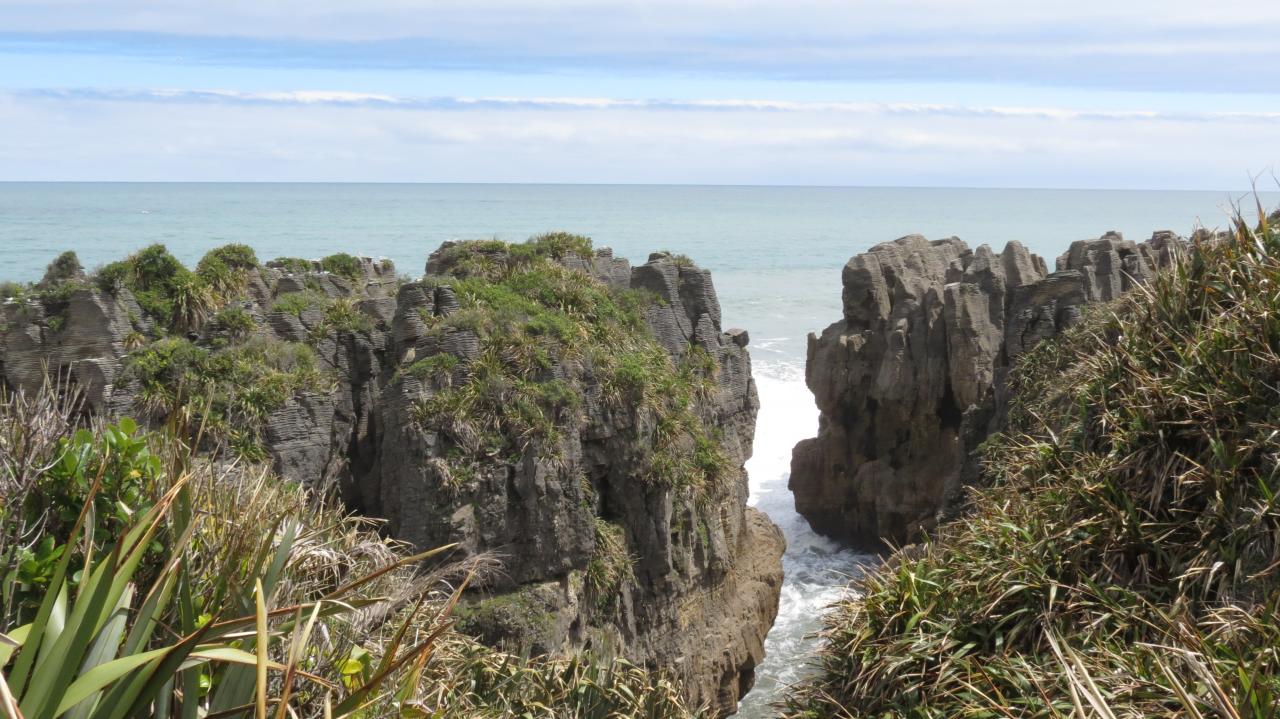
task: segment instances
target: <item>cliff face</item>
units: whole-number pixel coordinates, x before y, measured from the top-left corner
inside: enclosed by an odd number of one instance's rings
[[[879,547],[883,539],[901,544],[930,526],[961,484],[977,470],[969,457],[978,444],[1003,423],[1005,404],[1004,377],[1016,356],[1077,320],[1084,304],[1110,300],[1151,277],[1156,268],[1167,264],[1181,241],[1170,233],[1160,233],[1138,245],[1110,232],[1098,240],[1075,242],[1050,274],[1044,261],[1014,241],[997,254],[984,245],[972,251],[956,237],[932,242],[916,234],[880,245],[852,258],[842,271],[844,318],[809,340],[806,381],[820,408],[819,435],[795,446],[790,483],[798,510],[818,532],[864,546]]]
[[[401,283],[390,264],[352,259],[340,274],[297,259],[239,268],[226,300],[184,332],[159,330],[168,321],[140,305],[156,306],[155,282],[123,281],[107,289],[83,279],[3,305],[0,370],[10,387],[34,389],[48,368],[71,376],[96,414],[130,414],[159,421],[181,408],[204,407],[213,436],[236,451],[270,460],[283,477],[321,488],[336,488],[353,508],[387,519],[391,534],[424,549],[456,542],[466,554],[493,553],[502,565],[457,611],[462,627],[492,642],[547,653],[613,652],[645,665],[666,669],[683,680],[690,699],[726,714],[749,687],[777,608],[783,543],[779,529],[746,504],[745,460],[750,456],[757,402],[744,331],[723,332],[711,276],[682,258],[659,254],[638,268],[571,237],[516,247],[491,243],[447,244],[431,256],[424,280]]]

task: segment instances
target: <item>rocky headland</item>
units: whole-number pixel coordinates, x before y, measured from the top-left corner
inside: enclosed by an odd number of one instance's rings
[[[976,449],[986,437],[1003,427],[1008,402],[1006,378],[1017,357],[1079,320],[1087,305],[1115,299],[1166,266],[1184,242],[1172,233],[1160,232],[1140,243],[1124,240],[1117,232],[1072,244],[1050,273],[1044,260],[1012,241],[998,254],[985,244],[973,250],[957,237],[932,241],[916,234],[876,246],[852,258],[843,269],[843,318],[809,339],[805,379],[820,409],[819,435],[795,446],[790,483],[798,510],[818,532],[873,549],[911,541],[930,528],[963,484],[977,477]]]
[[[337,492],[353,510],[384,519],[390,535],[423,549],[454,543],[466,556],[492,555],[501,569],[479,580],[455,614],[463,630],[516,651],[565,655],[584,651],[621,656],[680,678],[690,701],[727,714],[749,687],[779,600],[783,541],[779,529],[747,505],[746,471],[758,405],[744,330],[723,331],[711,275],[683,257],[659,252],[637,267],[575,236],[554,233],[518,246],[495,242],[447,243],[429,257],[422,280],[399,278],[390,263],[348,256],[260,263],[249,248],[235,244],[212,251],[191,271],[157,245],[86,275],[69,253],[36,286],[9,290],[0,317],[0,371],[8,388],[35,391],[50,372],[66,376],[84,392],[89,412],[184,428],[210,452],[270,463],[281,476],[323,492]]]

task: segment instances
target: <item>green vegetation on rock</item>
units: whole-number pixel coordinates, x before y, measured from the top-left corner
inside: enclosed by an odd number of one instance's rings
[[[633,559],[628,553],[625,530],[620,526],[598,517],[595,520],[595,549],[592,557],[585,570],[585,582],[596,602],[597,608],[606,609],[615,603],[625,584],[634,578]]]
[[[227,306],[214,315],[212,321],[223,331],[227,333],[233,339],[241,339],[253,333],[257,325],[251,314],[239,306]]]
[[[973,493],[961,519],[942,525],[929,543],[905,548],[858,584],[859,592],[830,615],[819,677],[797,688],[788,701],[790,717],[1275,717],[1280,703],[1280,336],[1280,234],[1261,217],[1257,227],[1238,219],[1229,238],[1202,239],[1148,286],[1096,311],[1057,340],[1043,342],[1021,358],[1012,380],[1015,398],[1007,429],[983,447],[989,485]]]
[[[244,291],[247,277],[246,271],[256,269],[260,266],[255,253],[252,248],[242,244],[230,244],[208,251],[197,265],[195,274],[215,292],[222,297],[229,298]]]
[[[83,277],[83,268],[75,251],[67,251],[62,253],[49,264],[41,282],[44,285],[51,285]]]
[[[488,455],[505,451],[518,453],[533,445],[540,452],[554,452],[562,432],[576,431],[581,425],[581,397],[574,384],[597,383],[609,410],[643,412],[654,419],[652,466],[646,479],[658,486],[712,489],[727,462],[694,407],[714,390],[715,360],[695,346],[678,365],[654,339],[645,322],[644,311],[654,302],[650,293],[613,288],[556,261],[570,256],[593,257],[589,239],[556,232],[511,245],[494,240],[458,243],[442,251],[438,266],[447,274],[427,281],[451,288],[461,308],[449,314],[423,316],[430,332],[441,338],[453,332],[474,332],[480,349],[474,358],[460,360],[464,379],[454,382],[454,363],[422,357],[410,370],[421,379],[438,368],[433,394],[417,407],[416,419],[425,426],[442,431],[466,451]]]
[[[95,280],[100,289],[113,293],[120,288],[126,288],[131,292],[144,312],[161,323],[177,331],[190,331],[210,317],[218,300],[217,292],[205,279],[187,269],[160,244],[154,244],[126,259],[108,264],[96,272]]]
[[[125,360],[126,373],[141,384],[136,403],[151,417],[164,419],[180,409],[185,409],[204,422],[205,435],[216,440],[224,440],[250,458],[262,458],[260,433],[269,415],[300,392],[330,392],[335,379],[319,368],[314,353],[308,346],[261,337],[253,337],[240,344],[214,350],[201,347],[183,338],[171,337],[156,341],[130,353]]]
[[[353,282],[359,282],[365,275],[360,260],[354,256],[344,253],[338,253],[322,258],[320,262],[321,269],[332,274],[340,276]]]
[[[278,267],[286,272],[294,274],[303,274],[312,271],[314,265],[311,261],[300,258],[292,257],[278,257],[267,264]]]

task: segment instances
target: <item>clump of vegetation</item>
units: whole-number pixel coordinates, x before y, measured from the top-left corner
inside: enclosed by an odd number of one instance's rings
[[[316,310],[321,313],[321,319],[311,329],[309,339],[313,344],[331,336],[336,332],[366,332],[373,329],[373,320],[360,309],[359,301],[353,297],[331,298],[318,290],[308,289],[300,291],[285,293],[277,297],[271,308],[272,312],[279,312],[301,318],[307,311]]]
[[[232,339],[242,339],[253,333],[257,329],[257,324],[249,312],[239,306],[229,305],[214,315],[213,320],[217,327],[228,334]]]
[[[314,266],[313,262],[305,259],[293,257],[278,257],[268,263],[271,266],[277,267],[291,274],[304,274],[313,271]]]
[[[633,561],[628,553],[624,527],[597,517],[595,521],[595,549],[585,571],[585,585],[595,600],[598,608],[602,610],[614,605],[619,594],[627,583],[633,580],[634,574]]]
[[[321,292],[314,290],[303,290],[301,291],[283,293],[276,298],[270,309],[274,312],[279,312],[290,315],[300,317],[303,313],[313,309],[324,310],[329,306],[331,300]]]
[[[50,286],[71,280],[81,279],[83,275],[83,268],[75,251],[67,251],[62,253],[49,264],[40,284],[44,286]]]
[[[506,275],[520,268],[527,268],[544,260],[558,261],[571,257],[590,259],[595,255],[589,238],[564,232],[553,232],[536,236],[521,244],[509,244],[498,239],[461,242],[443,249],[438,256],[433,256],[432,271],[442,275],[446,274],[458,277],[483,277],[494,278]]]
[[[691,258],[687,255],[674,253],[668,250],[665,250],[655,254],[658,254],[668,259],[677,267],[684,268],[693,267],[695,264]]]
[[[319,261],[322,270],[349,280],[354,283],[361,282],[364,278],[364,273],[361,261],[356,257],[346,253],[338,253],[324,257]]]
[[[20,300],[26,296],[30,289],[27,284],[13,281],[4,281],[0,283],[0,301]]]
[[[243,292],[247,282],[247,272],[258,268],[260,265],[253,249],[246,245],[233,243],[209,250],[197,265],[195,274],[217,294],[222,298],[229,299]]]
[[[164,419],[184,410],[202,418],[204,434],[210,439],[226,441],[241,453],[253,458],[261,458],[260,433],[271,413],[284,406],[289,399],[302,392],[327,392],[332,390],[334,379],[319,367],[313,351],[308,346],[254,336],[243,343],[216,350],[203,348],[183,338],[171,337],[156,341],[129,354],[125,360],[126,373],[142,385],[136,400],[139,407],[149,418]]]
[[[1199,243],[1149,285],[1098,311],[1057,340],[1043,343],[1022,357],[1013,378],[1015,398],[1007,431],[987,442],[983,452],[992,485],[974,493],[964,518],[941,527],[930,542],[901,551],[858,585],[859,596],[844,601],[830,617],[819,677],[797,689],[788,702],[791,717],[1275,717],[1280,703],[1280,441],[1280,234],[1260,212],[1257,226],[1238,218],[1230,237]]]
[[[325,318],[323,328],[323,333],[326,337],[334,332],[362,332],[371,330],[373,326],[372,319],[360,309],[359,302],[352,298],[337,298],[330,303],[325,312]]]
[[[568,256],[593,257],[589,239],[557,232],[512,246],[495,240],[458,243],[433,256],[433,270],[452,273],[431,280],[451,287],[461,308],[450,314],[423,317],[431,331],[442,337],[451,332],[472,332],[480,339],[478,356],[462,361],[465,381],[454,382],[453,364],[422,357],[411,369],[420,379],[441,365],[432,395],[416,409],[417,421],[444,433],[465,450],[485,456],[504,453],[519,454],[532,446],[542,452],[555,452],[562,433],[579,427],[581,399],[573,384],[597,383],[611,409],[652,413],[657,424],[648,480],[658,486],[712,489],[728,462],[697,411],[697,400],[710,396],[717,368],[708,353],[693,347],[678,365],[654,339],[643,317],[653,300],[649,293],[611,288],[556,261]]]
[[[563,637],[556,635],[556,616],[536,587],[523,587],[509,592],[463,602],[455,610],[458,631],[478,638],[487,646],[501,647],[509,651],[525,654],[546,654],[554,651]]]
[[[211,316],[218,299],[214,289],[202,278],[189,270],[161,244],[154,244],[126,259],[106,265],[96,272],[95,280],[101,290],[114,293],[120,288],[127,288],[133,295],[145,313],[178,331],[188,331],[197,327]]]
[[[489,649],[450,629],[451,612],[470,577],[485,567],[474,560],[423,573],[420,561],[439,551],[411,555],[380,536],[373,525],[263,472],[200,461],[173,435],[140,433],[130,425],[84,428],[71,391],[51,387],[34,396],[0,395],[0,571],[5,575],[0,685],[10,714],[32,717],[207,716],[462,717],[646,717],[677,719],[691,716],[673,682],[620,661],[523,659]],[[34,560],[50,570],[37,583],[16,581]],[[74,479],[69,494],[41,494],[58,483],[53,474]],[[54,517],[57,531],[41,532]]]

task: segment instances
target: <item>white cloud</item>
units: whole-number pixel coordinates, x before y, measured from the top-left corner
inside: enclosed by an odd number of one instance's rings
[[[1160,90],[1274,92],[1280,64],[1280,3],[1251,0],[1129,0],[1079,0],[1069,3],[998,0],[789,0],[629,0],[624,2],[516,0],[364,0],[219,0],[0,0],[0,49],[128,56],[163,63],[256,67],[476,69],[515,73],[700,73],[777,79],[958,81]]]
[[[414,97],[342,91],[248,91],[225,89],[152,89],[106,90],[81,88],[73,89],[33,89],[17,91],[15,95],[40,99],[124,102],[266,104],[288,106],[359,106],[383,109],[472,111],[480,109],[598,111],[641,110],[673,112],[688,111],[739,113],[775,113],[845,115],[897,115],[947,117],[1033,118],[1062,121],[1117,121],[1156,120],[1166,122],[1280,122],[1280,111],[1180,111],[1087,109],[1031,106],[959,105],[936,103],[803,101],[760,99],[638,99],[587,97],[522,97],[500,96],[472,97]]]
[[[556,103],[556,99],[491,101],[440,108],[392,97],[278,93],[265,97],[232,92],[233,100],[190,102],[163,92],[153,97],[141,92],[128,100],[64,96],[0,95],[0,180],[277,180],[599,182],[1199,188],[1226,189],[1246,186],[1248,174],[1276,165],[1280,123],[1274,114],[1203,115],[1193,119],[1150,113],[1091,113],[1051,108],[968,108],[955,106],[745,102],[651,103],[602,99]]]
[[[538,28],[554,30],[558,36],[574,30],[585,38],[595,32],[604,46],[607,34],[667,38],[694,35],[715,35],[730,41],[743,34],[826,37],[861,36],[909,31],[920,35],[944,30],[960,41],[975,33],[1091,27],[1100,35],[1120,39],[1144,29],[1188,29],[1201,33],[1212,29],[1252,27],[1258,33],[1280,21],[1280,9],[1275,4],[1250,0],[1221,0],[1212,4],[1197,0],[1130,0],[1080,0],[1070,3],[1030,2],[1023,0],[875,0],[665,0],[365,0],[357,4],[342,0],[221,0],[213,4],[204,0],[0,0],[0,26],[10,31],[115,30],[242,36],[360,40],[426,37],[463,33],[473,36],[499,36]],[[1179,43],[1171,43],[1161,50],[1176,51]]]

